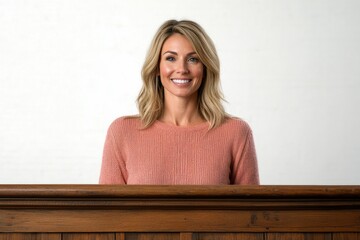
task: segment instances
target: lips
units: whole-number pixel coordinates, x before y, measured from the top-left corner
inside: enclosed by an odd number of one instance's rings
[[[172,79],[170,80],[176,84],[186,84],[192,81],[190,80],[192,79]]]

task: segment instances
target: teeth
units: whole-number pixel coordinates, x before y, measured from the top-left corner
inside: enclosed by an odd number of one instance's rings
[[[172,79],[173,82],[179,84],[184,84],[190,82],[190,80],[189,79],[183,80],[185,79]]]

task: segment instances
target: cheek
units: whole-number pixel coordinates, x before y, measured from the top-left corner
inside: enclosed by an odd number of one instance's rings
[[[163,64],[160,63],[160,75],[162,76],[166,76],[170,75],[173,71],[171,67],[169,65]]]
[[[202,79],[204,75],[204,69],[201,65],[201,67],[196,67],[198,68],[193,69],[193,74],[197,76],[198,78]]]

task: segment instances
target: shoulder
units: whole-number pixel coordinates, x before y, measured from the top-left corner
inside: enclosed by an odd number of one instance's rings
[[[240,118],[234,117],[228,117],[221,127],[223,127],[224,128],[226,133],[222,133],[228,135],[229,137],[232,141],[233,146],[235,149],[239,149],[239,146],[245,146],[249,141],[252,142],[253,140],[253,135],[252,130],[249,124],[244,120]]]
[[[232,117],[227,117],[224,122],[220,127],[226,130],[238,133],[249,134],[247,133],[251,132],[251,128],[248,123],[244,120],[240,118],[230,116]]]
[[[140,129],[141,127],[141,122],[139,117],[137,116],[123,116],[114,120],[110,125],[109,130],[115,132],[122,132],[131,130]]]

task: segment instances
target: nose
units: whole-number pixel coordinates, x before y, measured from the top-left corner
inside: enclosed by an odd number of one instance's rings
[[[189,71],[188,66],[186,61],[178,61],[177,72],[181,74],[185,74],[189,73]]]

